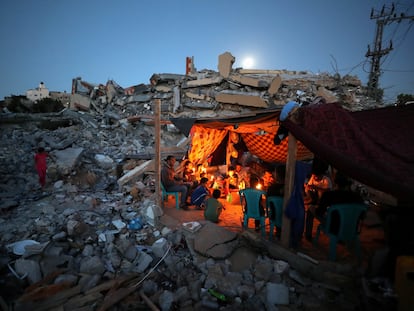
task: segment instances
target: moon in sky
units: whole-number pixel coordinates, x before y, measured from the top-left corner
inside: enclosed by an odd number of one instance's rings
[[[253,68],[254,64],[254,59],[250,57],[247,57],[243,59],[242,65],[244,69],[249,69]]]

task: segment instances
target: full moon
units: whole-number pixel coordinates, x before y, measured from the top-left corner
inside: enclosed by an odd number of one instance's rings
[[[254,59],[250,57],[247,57],[243,60],[242,65],[244,69],[249,69],[253,68],[254,64]]]

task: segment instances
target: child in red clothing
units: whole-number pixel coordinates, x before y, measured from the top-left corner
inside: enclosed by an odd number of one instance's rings
[[[34,157],[36,169],[39,177],[39,182],[42,188],[44,187],[46,183],[46,179],[47,161],[48,154],[43,147],[39,147]]]

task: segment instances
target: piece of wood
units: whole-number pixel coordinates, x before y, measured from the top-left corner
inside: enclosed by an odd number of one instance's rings
[[[128,182],[129,181],[133,178],[142,174],[151,166],[152,168],[154,164],[154,160],[149,160],[128,172],[120,178],[118,180],[118,185],[121,186]]]
[[[53,309],[61,306],[70,298],[79,294],[80,294],[81,290],[80,284],[76,286],[59,292],[54,295],[44,297],[44,299],[40,300],[27,301],[22,301],[19,299],[16,303],[15,307],[15,311],[25,311],[29,310],[42,311],[49,311]]]
[[[83,306],[87,304],[91,305],[95,302],[101,300],[104,296],[100,293],[96,292],[86,295],[79,295],[71,298],[65,302],[64,306],[64,310],[67,311],[73,310]]]
[[[297,254],[298,256],[308,260],[309,261],[315,264],[319,264],[319,261],[303,253],[299,252]]]
[[[45,299],[50,299],[51,297],[56,295],[70,288],[72,284],[69,282],[61,282],[57,284],[55,284],[41,285],[37,287],[26,293],[19,298],[19,300],[24,301],[39,301]]]
[[[143,291],[140,291],[140,295],[141,297],[146,303],[150,308],[153,311],[159,311],[160,309],[147,297]]]
[[[30,293],[31,291],[39,289],[41,287],[51,283],[56,277],[68,271],[69,270],[65,268],[63,269],[59,269],[47,275],[41,280],[29,286],[25,289],[25,293]]]
[[[155,198],[156,202],[155,202],[157,206],[161,206],[161,202],[162,202],[161,196],[162,196],[160,187],[161,177],[161,141],[161,129],[160,124],[161,106],[161,102],[159,99],[155,100],[155,160],[155,173],[156,171],[155,178],[155,191],[156,195]]]
[[[113,292],[109,293],[105,296],[104,303],[99,307],[98,311],[103,311],[107,310],[128,296],[132,293],[138,289],[135,287],[131,287],[129,288],[121,288]]]
[[[117,279],[113,279],[115,280],[110,280],[104,283],[98,285],[90,289],[83,294],[87,295],[99,292],[106,291],[118,285],[121,282]]]
[[[288,151],[286,165],[285,188],[284,198],[283,205],[283,213],[281,233],[281,242],[284,247],[288,248],[290,247],[291,227],[291,222],[289,218],[285,215],[287,205],[292,194],[294,185],[295,170],[296,158],[297,146],[297,142],[295,137],[289,133],[288,138]]]

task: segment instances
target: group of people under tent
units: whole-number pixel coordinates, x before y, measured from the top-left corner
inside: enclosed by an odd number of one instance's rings
[[[175,157],[171,155],[168,155],[161,170],[161,181],[167,191],[180,192],[180,208],[187,211],[192,204],[197,209],[203,209],[205,219],[214,222],[218,222],[221,212],[226,207],[218,200],[221,196],[221,192],[218,188],[210,192],[208,185],[209,179],[206,177],[204,172],[199,173],[199,181],[195,177],[194,170],[190,161],[186,160],[181,168],[181,174],[177,174],[177,169],[176,165],[177,161]]]
[[[225,207],[220,200],[231,188],[237,190],[247,188],[261,189],[266,194],[258,203],[261,215],[266,215],[266,197],[275,196],[284,197],[286,166],[282,163],[263,170],[260,175],[255,171],[236,163],[228,167],[228,176],[223,176],[217,172],[212,179],[208,179],[205,171],[196,170],[189,160],[184,160],[179,166],[175,157],[171,155],[166,158],[161,171],[161,181],[167,191],[177,191],[181,193],[180,200],[180,208],[188,210],[189,206],[204,210],[205,219],[215,222],[219,221],[220,214]],[[344,203],[364,203],[362,196],[352,188],[352,180],[341,172],[334,169],[319,159],[314,159],[308,178],[304,182],[302,190],[305,213],[305,220],[303,237],[311,242],[314,220],[324,222],[328,208],[333,204]],[[331,224],[331,232],[337,231],[339,226],[339,218],[333,217]],[[214,182],[218,180],[224,180],[225,186],[219,187]],[[275,216],[275,207],[271,205],[269,215]],[[255,220],[255,230],[260,231],[260,222]],[[281,228],[276,227],[276,237],[280,238]],[[242,204],[246,204],[241,197]],[[176,171],[180,171],[179,177]]]

